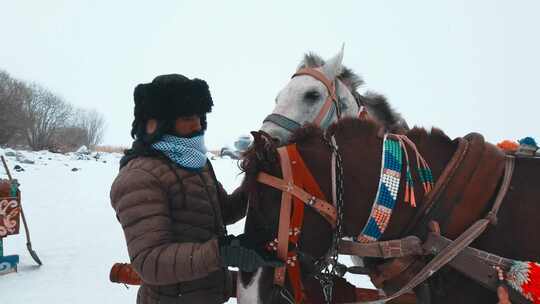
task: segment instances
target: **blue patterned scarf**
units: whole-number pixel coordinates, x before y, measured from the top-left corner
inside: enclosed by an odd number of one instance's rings
[[[160,141],[152,144],[152,147],[156,150],[163,152],[169,159],[181,167],[192,170],[199,170],[203,168],[207,162],[206,149],[204,142],[204,134],[203,133],[190,137],[180,137],[169,135],[164,135]]]

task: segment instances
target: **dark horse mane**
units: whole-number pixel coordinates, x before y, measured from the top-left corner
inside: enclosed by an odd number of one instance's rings
[[[321,128],[313,124],[307,124],[295,131],[285,145],[291,144],[306,145],[314,145],[327,146],[325,138],[333,135],[337,135],[346,142],[353,141],[360,138],[376,135],[382,136],[383,129],[382,125],[371,119],[343,118],[329,127],[326,134]],[[275,170],[275,164],[278,160],[276,150],[278,143],[271,139],[269,135],[257,132],[252,132],[255,138],[254,143],[243,155],[241,162],[239,164],[241,170],[245,175],[243,186],[248,193],[255,193],[257,184],[256,180],[257,174],[261,171],[265,171],[272,174],[276,174]],[[438,142],[438,143],[451,144],[451,139],[441,130],[437,128],[432,128],[429,132],[424,128],[416,126],[405,134],[412,140],[418,144],[423,145]]]

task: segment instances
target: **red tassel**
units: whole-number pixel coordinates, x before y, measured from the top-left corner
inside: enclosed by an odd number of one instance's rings
[[[534,304],[540,304],[540,264],[532,262],[528,262],[529,266],[528,280],[522,286],[522,291],[524,295],[529,296]]]
[[[406,203],[410,201],[409,192],[410,192],[409,188],[409,184],[407,183],[406,182],[405,188],[404,203]]]
[[[414,188],[411,188],[411,192],[410,194],[411,198],[410,203],[412,207],[416,207],[415,196],[414,192]]]
[[[366,110],[363,106],[360,107],[361,111],[359,113],[358,118],[362,120],[364,120],[368,118],[368,114]]]

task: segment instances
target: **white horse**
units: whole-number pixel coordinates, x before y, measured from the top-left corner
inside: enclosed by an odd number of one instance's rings
[[[339,117],[358,116],[364,110],[372,118],[386,126],[387,130],[395,132],[400,129],[408,129],[406,122],[395,112],[391,109],[384,96],[369,91],[363,95],[356,91],[364,82],[361,77],[342,65],[343,55],[343,47],[338,54],[326,62],[321,57],[312,53],[306,54],[290,81],[278,94],[276,98],[276,105],[272,113],[266,117],[260,130],[265,132],[277,139],[282,143],[286,143],[290,135],[298,128],[307,123],[315,123],[325,129]]]
[[[400,115],[391,109],[384,96],[374,93],[368,92],[362,95],[356,90],[364,84],[363,80],[349,69],[342,65],[343,53],[343,47],[338,54],[326,62],[320,57],[312,53],[307,54],[302,61],[288,84],[278,93],[274,110],[265,120],[260,130],[279,140],[281,144],[285,144],[293,132],[306,123],[314,123],[325,129],[340,117],[353,116],[359,116],[364,109],[369,117],[376,120],[386,127],[387,131],[395,133],[408,129],[407,125]],[[271,273],[267,271],[263,272],[261,267],[249,278],[249,282],[244,282],[241,275],[238,276],[237,287],[237,297],[238,303],[263,303],[260,294],[261,282],[272,280]],[[361,260],[353,259],[355,264],[362,264]]]

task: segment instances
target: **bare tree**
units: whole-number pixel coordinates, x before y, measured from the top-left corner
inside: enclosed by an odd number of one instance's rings
[[[69,120],[63,128],[58,129],[54,142],[56,150],[67,151],[76,149],[84,145],[89,148],[93,148],[101,143],[105,129],[105,121],[102,115],[95,110],[77,109],[73,111]]]
[[[66,127],[59,128],[56,132],[53,142],[54,148],[50,149],[58,152],[62,152],[73,151],[85,144],[87,136],[86,130],[76,126],[68,126]]]
[[[40,85],[34,84],[29,85],[21,81],[14,79],[7,73],[0,70],[0,144],[18,145],[24,142],[31,148],[35,150],[47,149],[64,150],[71,150],[81,146],[94,147],[102,142],[105,129],[105,120],[102,114],[94,110],[86,110],[80,109],[75,111],[72,106],[64,101],[59,97]]]
[[[30,94],[28,87],[22,82],[12,78],[8,73],[0,70],[0,145],[5,144],[11,140],[15,136],[22,134],[24,125],[24,115],[23,106],[24,100],[28,98]]]
[[[72,107],[60,98],[44,88],[36,84],[30,86],[31,92],[30,97],[26,99],[24,104],[25,122],[25,135],[29,146],[34,150],[48,149],[54,147],[54,139],[57,131],[67,125],[72,113]]]
[[[85,145],[90,148],[94,147],[102,142],[105,130],[105,120],[102,114],[94,110],[83,110],[81,117],[81,123],[80,127],[86,131],[86,138]]]

